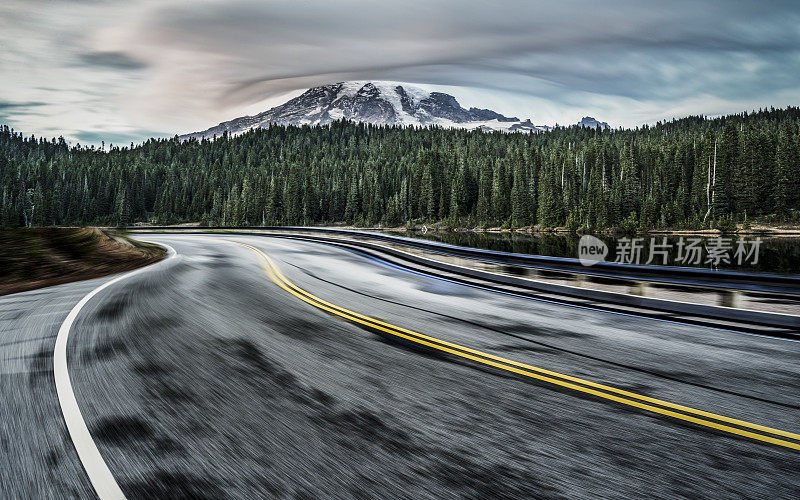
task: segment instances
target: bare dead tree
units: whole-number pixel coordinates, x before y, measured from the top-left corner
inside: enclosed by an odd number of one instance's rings
[[[711,157],[709,157],[708,179],[706,193],[707,191],[707,201],[708,209],[703,220],[705,222],[711,214],[716,203],[716,189],[715,191],[716,177],[717,151],[717,141],[715,138],[713,161],[713,168],[711,162]]]

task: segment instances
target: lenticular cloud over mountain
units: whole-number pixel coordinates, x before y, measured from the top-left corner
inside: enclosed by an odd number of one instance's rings
[[[474,106],[548,125],[577,123],[584,115],[607,121],[614,127],[629,127],[696,114],[717,115],[798,103],[800,60],[800,7],[796,1],[747,2],[715,1],[636,2],[628,0],[554,2],[445,0],[436,2],[409,0],[403,4],[354,0],[318,2],[235,0],[204,0],[201,6],[175,0],[111,0],[101,3],[30,0],[0,1],[0,79],[3,83],[0,120],[20,131],[99,145],[101,141],[119,143],[198,130],[232,118],[261,113],[312,87],[350,81],[411,81],[428,90],[451,94],[465,109]]]

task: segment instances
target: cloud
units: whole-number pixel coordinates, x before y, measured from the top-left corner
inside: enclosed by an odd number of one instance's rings
[[[40,106],[46,105],[45,103],[39,102],[18,102],[0,101],[0,124],[14,125],[18,122],[17,117],[24,115],[31,117],[32,116],[47,116],[46,113],[37,112],[35,109]]]
[[[145,68],[147,64],[123,52],[117,51],[108,51],[106,52],[92,52],[79,55],[81,62],[87,65],[91,65],[104,67],[121,70],[137,70]]]
[[[8,0],[0,7],[0,81],[4,82],[5,100],[46,103],[36,110],[49,116],[35,116],[25,109],[2,111],[30,131],[58,128],[74,135],[82,131],[108,130],[133,135],[149,130],[180,132],[202,129],[223,120],[275,104],[286,95],[314,85],[352,79],[404,80],[451,92],[464,104],[491,108],[508,115],[533,118],[536,123],[573,123],[588,113],[614,125],[633,126],[682,114],[737,112],[762,106],[796,104],[800,89],[800,5],[796,1],[678,0],[671,2],[632,0],[571,0],[560,2],[453,0],[388,3],[342,0],[336,2],[301,0],[206,0],[189,4],[175,0],[113,1],[105,4]]]
[[[0,111],[20,109],[29,109],[35,107],[45,105],[41,102],[16,102],[0,101]]]
[[[162,132],[142,129],[144,130],[135,130],[128,132],[118,132],[105,130],[99,131],[81,131],[75,132],[71,135],[82,144],[93,144],[98,145],[104,142],[106,146],[114,145],[122,147],[129,146],[130,143],[139,143],[143,138],[158,137],[165,137],[169,135]]]

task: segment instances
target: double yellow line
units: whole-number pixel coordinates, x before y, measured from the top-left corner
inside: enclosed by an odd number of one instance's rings
[[[250,245],[234,242],[258,254],[263,263],[264,269],[275,284],[310,305],[350,321],[393,336],[433,349],[506,371],[644,410],[733,434],[800,451],[800,434],[773,428],[669,402],[522,363],[459,345],[393,325],[349,310],[326,301],[296,286],[283,276],[275,264],[264,252]]]

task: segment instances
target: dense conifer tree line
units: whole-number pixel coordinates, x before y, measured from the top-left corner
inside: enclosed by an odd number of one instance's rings
[[[150,140],[139,146],[102,148],[70,146],[62,139],[27,138],[5,127],[0,128],[0,224],[4,227],[63,225],[122,225],[138,222],[172,223],[198,220],[210,225],[256,225],[340,223],[366,225],[445,221],[458,226],[500,225],[584,228],[720,227],[758,217],[777,222],[796,219],[800,205],[800,107],[707,119],[696,116],[630,130],[604,131],[574,127],[533,134],[509,134],[459,130],[394,128],[339,122],[323,127],[273,127],[236,136],[200,141]]]

